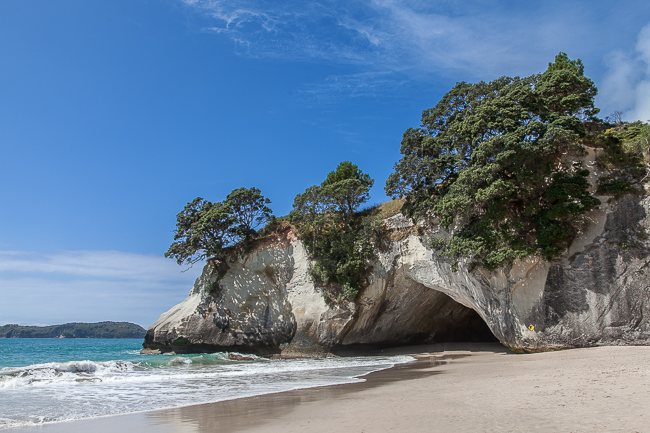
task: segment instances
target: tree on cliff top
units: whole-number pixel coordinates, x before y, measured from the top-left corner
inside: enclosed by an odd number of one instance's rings
[[[309,187],[305,192],[296,196],[290,216],[292,223],[299,225],[305,231],[308,227],[311,232],[318,231],[331,222],[332,218],[348,224],[360,205],[368,201],[369,197],[369,191],[375,181],[369,175],[362,172],[357,166],[348,161],[342,161],[335,170],[330,172],[320,186]]]
[[[322,194],[339,214],[343,216],[347,219],[364,203],[369,199],[369,191],[375,181],[368,174],[364,174],[357,166],[349,161],[344,161],[337,166],[336,170],[329,173],[326,179],[321,185]]]
[[[217,256],[224,247],[232,243],[233,239],[231,229],[234,219],[229,213],[226,206],[221,202],[213,203],[198,197],[186,205],[184,209],[178,214],[174,241],[164,255],[175,259],[179,265],[185,263],[190,265],[209,257]]]
[[[578,164],[568,163],[566,157],[580,155],[585,151],[578,141],[585,134],[584,121],[594,121],[599,110],[593,106],[597,90],[593,82],[584,76],[584,68],[581,61],[570,60],[565,53],[559,53],[544,73],[523,78],[502,77],[487,83],[457,83],[436,106],[423,112],[421,128],[410,128],[404,133],[401,148],[402,157],[387,181],[386,192],[393,197],[407,197],[402,212],[415,219],[437,217],[445,228],[459,217],[464,224],[463,229],[447,241],[437,240],[432,245],[453,258],[475,256],[487,269],[494,269],[512,260],[538,251],[547,259],[556,257],[576,234],[575,218],[601,203],[588,192],[587,172]]]
[[[291,222],[295,225],[309,252],[316,262],[311,270],[312,276],[319,282],[325,285],[338,285],[346,298],[353,299],[364,284],[369,260],[374,256],[373,233],[378,229],[373,220],[359,216],[357,212],[360,206],[369,199],[369,190],[373,184],[373,180],[355,165],[348,161],[344,161],[337,166],[336,170],[330,172],[321,185],[308,188],[304,193],[298,194],[294,201],[294,209],[290,214]]]
[[[266,205],[272,203],[269,199],[262,196],[260,190],[256,188],[239,188],[231,192],[226,199],[225,204],[234,221],[232,230],[235,235],[248,239],[252,236],[256,234],[256,230],[272,217],[272,210]]]
[[[273,211],[266,205],[271,203],[269,199],[262,196],[260,190],[256,188],[239,188],[231,192],[224,202],[211,202],[199,197],[187,204],[183,210],[178,214],[174,241],[164,256],[176,259],[178,264],[187,264],[191,265],[204,259],[219,256],[224,248],[249,239],[255,235],[257,228],[271,218]]]

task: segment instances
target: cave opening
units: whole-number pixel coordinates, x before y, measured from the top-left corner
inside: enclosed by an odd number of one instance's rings
[[[388,345],[395,346],[444,343],[496,343],[500,342],[483,319],[476,311],[461,304],[442,292],[429,289],[427,295],[423,297],[422,302],[416,309],[415,314],[420,315],[420,321],[407,321],[402,325],[403,329],[395,335],[394,341],[387,341]]]
[[[389,290],[379,306],[373,306],[373,313],[361,311],[360,315],[364,316],[363,325],[354,326],[344,338],[343,343],[333,348],[333,352],[341,355],[370,350],[375,350],[393,347],[447,343],[500,343],[481,316],[474,310],[461,304],[442,292],[409,281],[406,285],[396,285],[398,290]],[[368,316],[374,316],[375,320],[367,320]],[[403,296],[406,292],[411,296]]]
[[[419,336],[414,335],[409,344],[456,343],[464,343],[468,342],[477,343],[500,343],[499,339],[494,335],[487,324],[483,319],[476,311],[461,304],[455,301],[446,295],[440,294],[448,298],[445,304],[448,314],[439,314],[430,324],[430,331],[423,333]]]

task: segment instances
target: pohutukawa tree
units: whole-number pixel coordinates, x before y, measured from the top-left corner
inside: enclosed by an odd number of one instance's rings
[[[558,256],[576,234],[576,218],[600,204],[589,192],[588,171],[578,163],[572,163],[571,158],[585,153],[578,140],[585,135],[585,123],[597,121],[594,100],[597,90],[593,82],[584,76],[584,68],[580,60],[570,60],[565,53],[559,53],[544,73],[522,78],[501,77],[493,81],[473,84],[460,82],[434,107],[423,112],[420,128],[410,128],[404,133],[401,148],[402,157],[385,185],[389,196],[407,198],[402,210],[409,217],[428,220],[438,218],[443,226],[448,227],[456,220],[464,227],[449,240],[437,240],[432,244],[444,255],[458,258],[472,256],[488,269],[494,269],[517,258],[538,252],[548,260]]]
[[[269,199],[262,196],[260,190],[256,188],[239,188],[231,192],[224,202],[211,202],[199,197],[187,204],[183,210],[178,214],[174,241],[164,256],[176,259],[178,264],[187,264],[191,265],[207,258],[218,257],[223,253],[223,249],[239,242],[249,240],[257,233],[256,229],[268,221],[272,216],[272,211],[267,205],[271,203]]]
[[[233,227],[233,233],[245,239],[248,239],[256,234],[258,228],[264,225],[272,217],[272,211],[267,205],[271,203],[269,199],[262,196],[260,190],[256,188],[240,188],[234,190],[229,194],[224,202],[234,220]]]

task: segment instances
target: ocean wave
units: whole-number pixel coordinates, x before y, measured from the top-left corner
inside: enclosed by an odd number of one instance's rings
[[[138,365],[131,362],[118,360],[103,362],[97,362],[86,360],[82,361],[73,361],[61,363],[54,363],[36,364],[25,367],[7,367],[0,369],[0,389],[13,389],[33,385],[44,385],[53,383],[70,382],[88,382],[101,380],[101,376],[113,373],[126,373],[143,368]]]
[[[202,374],[182,374],[184,370],[176,371],[176,367],[200,367],[215,366],[242,363],[231,359],[228,353],[214,353],[212,354],[184,355],[175,355],[167,357],[158,357],[140,361],[128,361],[118,360],[101,362],[86,360],[57,363],[51,363],[35,364],[23,367],[6,367],[0,369],[0,389],[14,389],[32,386],[56,385],[66,383],[81,383],[111,381],[135,381],[144,382],[167,379],[171,376],[186,379],[196,378]],[[130,377],[129,373],[142,373],[138,376]],[[147,372],[158,372],[159,374],[141,375]],[[250,359],[261,360],[262,358],[249,356]],[[233,352],[232,355],[242,355]]]
[[[409,356],[366,358],[341,358],[274,360],[256,358],[252,361],[232,360],[227,353],[213,354],[150,357],[145,361],[111,361],[103,362],[81,361],[32,365],[28,367],[0,369],[0,430],[30,425],[192,405],[305,388],[362,381],[365,374],[414,360]]]
[[[0,417],[0,430],[16,428],[23,427],[28,427],[39,426],[49,422],[55,421],[56,420],[41,416],[31,416],[26,419],[20,420],[5,418]]]
[[[337,358],[290,360],[272,360],[254,357],[252,361],[231,360],[228,353],[207,354],[163,357],[137,362],[119,360],[100,362],[86,360],[57,363],[36,364],[31,366],[14,368],[8,367],[0,369],[0,390],[16,389],[30,387],[36,387],[80,385],[92,383],[159,383],[181,382],[262,376],[271,376],[278,377],[289,374],[374,366],[380,369],[389,367],[395,364],[407,362],[413,359],[409,357],[381,357],[370,360],[366,358]]]
[[[221,365],[236,364],[241,362],[251,362],[247,360],[262,362],[270,360],[260,357],[253,355],[246,355],[236,352],[218,352],[220,353],[204,354],[174,355],[167,355],[153,358],[142,361],[138,364],[145,366],[156,368],[157,367],[180,366],[195,365],[203,365],[207,366],[214,365]],[[241,361],[241,359],[246,359],[245,361]]]

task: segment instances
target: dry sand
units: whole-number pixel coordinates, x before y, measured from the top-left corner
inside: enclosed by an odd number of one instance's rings
[[[283,433],[302,432],[538,432],[650,432],[650,347],[604,347],[522,355],[515,355],[497,345],[447,345],[411,347],[417,352],[418,362],[371,374],[365,383],[309,389],[184,408],[48,425],[14,431],[26,433],[77,433],[140,432],[163,433],[245,432]]]

